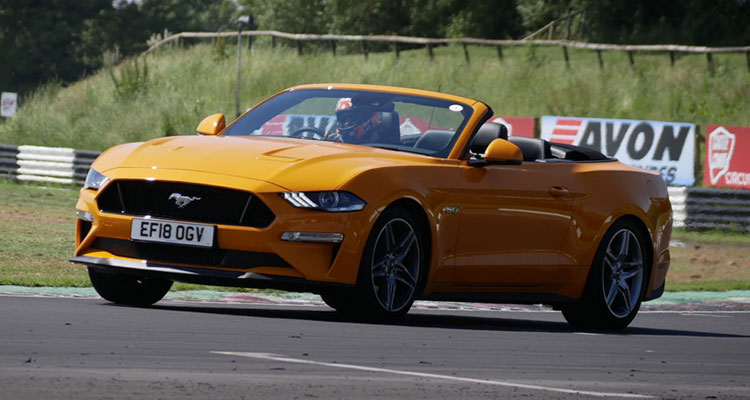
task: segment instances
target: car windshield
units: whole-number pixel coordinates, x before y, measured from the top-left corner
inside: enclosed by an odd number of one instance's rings
[[[374,91],[327,89],[296,89],[281,94],[261,104],[228,127],[222,134],[228,136],[275,136],[348,143],[416,153],[438,157],[446,157],[450,152],[464,126],[471,116],[474,109],[465,104],[427,97]]]

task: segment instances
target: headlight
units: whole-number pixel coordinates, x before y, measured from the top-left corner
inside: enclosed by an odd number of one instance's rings
[[[97,190],[103,186],[109,179],[109,178],[103,175],[90,167],[84,185],[84,189],[92,189]]]
[[[299,208],[317,209],[332,212],[340,212],[357,211],[361,210],[365,207],[366,203],[356,196],[348,192],[338,191],[322,191],[318,192],[285,192],[280,195],[293,206]]]

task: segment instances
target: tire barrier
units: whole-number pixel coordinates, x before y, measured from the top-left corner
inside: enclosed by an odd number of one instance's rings
[[[78,150],[70,148],[62,148],[22,145],[17,146],[0,144],[0,177],[23,181],[47,182],[65,184],[83,184],[91,164],[100,153],[92,151]]]
[[[673,210],[673,227],[691,230],[706,230],[715,229],[745,232],[750,231],[750,190],[738,190],[705,188],[668,187],[669,195]]]

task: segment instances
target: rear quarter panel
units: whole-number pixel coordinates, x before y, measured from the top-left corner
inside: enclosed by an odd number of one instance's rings
[[[595,163],[581,163],[574,169],[570,188],[575,197],[572,223],[563,248],[563,265],[574,265],[588,267],[592,264],[596,251],[608,229],[620,218],[635,217],[640,221],[649,240],[647,244],[650,260],[648,267],[650,274],[649,283],[646,289],[646,296],[663,286],[669,263],[668,245],[671,232],[671,206],[669,202],[666,185],[658,173],[642,170],[617,162],[597,162]]]

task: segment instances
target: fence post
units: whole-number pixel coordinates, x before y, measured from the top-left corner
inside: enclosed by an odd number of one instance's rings
[[[297,48],[299,57],[300,56],[303,54],[303,45],[302,40],[296,40]]]
[[[750,73],[750,51],[747,51],[746,54],[746,60],[748,73]]]
[[[434,56],[432,46],[429,42],[426,46],[430,60],[433,60],[434,58]]]
[[[397,59],[400,58],[400,51],[399,42],[394,42],[394,48],[395,54]]]
[[[498,56],[500,61],[502,62],[503,60],[503,53],[501,44],[496,46]]]
[[[567,68],[570,68],[569,57],[568,53],[567,48],[566,46],[562,46],[562,48],[566,65]]]
[[[271,36],[271,46],[274,50],[276,47],[276,38],[275,36]]]
[[[582,12],[582,15],[579,28],[580,34],[580,40],[583,40],[585,36],[586,30],[586,23],[585,25],[586,19],[586,9],[584,8]]]
[[[669,52],[670,60],[670,66],[673,67],[674,67],[675,61],[675,55],[673,51],[671,51]]]
[[[712,76],[715,72],[714,64],[713,60],[712,53],[708,52],[706,54],[709,71]]]
[[[368,50],[367,46],[366,41],[362,40],[361,43],[362,50],[364,54],[365,60],[369,59],[368,58]]]
[[[468,47],[467,43],[463,43],[462,42],[465,59],[467,63],[470,63],[470,55],[469,57]]]
[[[335,40],[331,40],[329,41],[333,56],[336,56],[336,44]]]
[[[634,56],[632,51],[627,51],[631,67],[635,67],[635,65]]]
[[[600,70],[603,70],[604,66],[603,60],[601,52],[601,50],[597,50],[597,55],[600,68]]]

